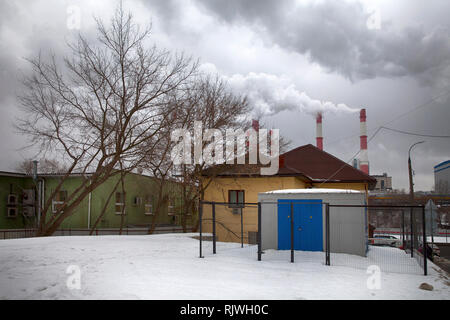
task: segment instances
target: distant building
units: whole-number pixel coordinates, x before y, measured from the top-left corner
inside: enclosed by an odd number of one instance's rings
[[[392,191],[392,177],[387,175],[387,173],[383,173],[383,175],[372,175],[370,176],[377,180],[374,190],[376,193],[376,191],[381,192]]]
[[[449,194],[450,192],[450,160],[447,160],[435,166],[434,167],[435,187],[435,191],[436,193],[445,194]]]

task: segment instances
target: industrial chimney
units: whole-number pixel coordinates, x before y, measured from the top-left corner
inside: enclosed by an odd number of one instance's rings
[[[366,116],[366,109],[361,109],[360,112],[360,158],[359,156],[360,162],[360,170],[367,174],[369,174],[369,163],[368,159],[367,142],[367,137]]]
[[[259,121],[257,120],[252,120],[252,128],[256,131],[258,132],[259,130]]]
[[[316,146],[321,150],[323,150],[323,144],[322,125],[322,113],[319,112],[316,117]]]

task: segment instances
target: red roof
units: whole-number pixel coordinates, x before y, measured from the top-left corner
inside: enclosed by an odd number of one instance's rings
[[[296,148],[281,155],[280,156],[280,167],[278,175],[292,175],[296,173],[303,175],[310,179],[313,182],[321,182],[325,181],[332,182],[368,182],[370,185],[376,183],[376,180],[371,177],[360,170],[355,168],[347,163],[324,151],[310,144]]]
[[[355,168],[345,162],[326,152],[310,144],[293,149],[281,155],[280,154],[279,172],[274,176],[295,176],[300,177],[306,181],[318,183],[323,182],[362,182],[369,183],[369,188],[373,188],[376,184],[376,180],[358,169]],[[261,165],[238,165],[218,165],[222,168],[216,172],[216,176],[259,176]],[[203,174],[207,176],[212,173],[207,168]]]

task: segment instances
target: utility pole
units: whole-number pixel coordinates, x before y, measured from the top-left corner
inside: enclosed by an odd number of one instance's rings
[[[412,170],[411,159],[411,151],[414,146],[421,143],[423,143],[426,141],[419,141],[410,146],[408,154],[408,164],[409,176],[410,194],[410,199],[412,203],[414,200],[414,187]]]
[[[408,168],[409,174],[410,196],[410,201],[412,206],[414,203],[414,192],[413,173],[411,162],[411,151],[413,147],[417,145],[426,142],[424,141],[420,141],[411,145],[408,152]],[[417,235],[417,224],[415,220],[415,216],[413,210],[415,209],[411,208],[410,216],[411,222],[411,253],[412,255],[413,248],[418,249],[418,240],[416,236],[414,235]]]

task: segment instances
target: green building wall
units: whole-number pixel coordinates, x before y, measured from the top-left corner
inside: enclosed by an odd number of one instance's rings
[[[132,173],[125,176],[124,182],[125,190],[125,213],[123,220],[123,227],[147,227],[152,224],[153,216],[144,214],[146,196],[153,196],[153,214],[157,205],[158,181],[151,177]],[[90,197],[86,197],[75,210],[73,214],[65,219],[59,228],[66,229],[83,229],[92,228],[100,214],[109,196],[120,177],[115,175],[93,191]],[[13,193],[18,195],[22,194],[22,190],[34,188],[34,183],[30,176],[11,176],[15,174],[4,175],[0,174],[0,209],[4,213],[0,215],[0,229],[9,229],[32,228],[36,225],[36,217],[23,217],[21,206],[18,206],[19,214],[14,218],[7,218],[7,200],[8,194]],[[168,216],[168,205],[167,198],[175,199],[175,212],[180,214],[183,209],[181,194],[182,190],[179,184],[172,182],[167,182],[164,191],[165,199],[161,206],[161,212],[156,218],[156,224],[175,224],[179,222],[172,216]],[[121,223],[121,214],[116,214],[115,206],[116,198],[114,193],[104,215],[97,226],[98,229],[111,228],[119,228]],[[45,180],[44,192],[45,200],[49,197],[60,181],[61,177],[46,175],[41,177]],[[66,191],[69,195],[82,183],[82,177],[72,176],[65,180],[61,189]],[[135,197],[142,199],[141,203],[135,204]],[[121,184],[115,192],[122,192]],[[50,217],[53,213],[49,212],[46,216]],[[90,205],[90,220],[89,217],[89,203]]]

